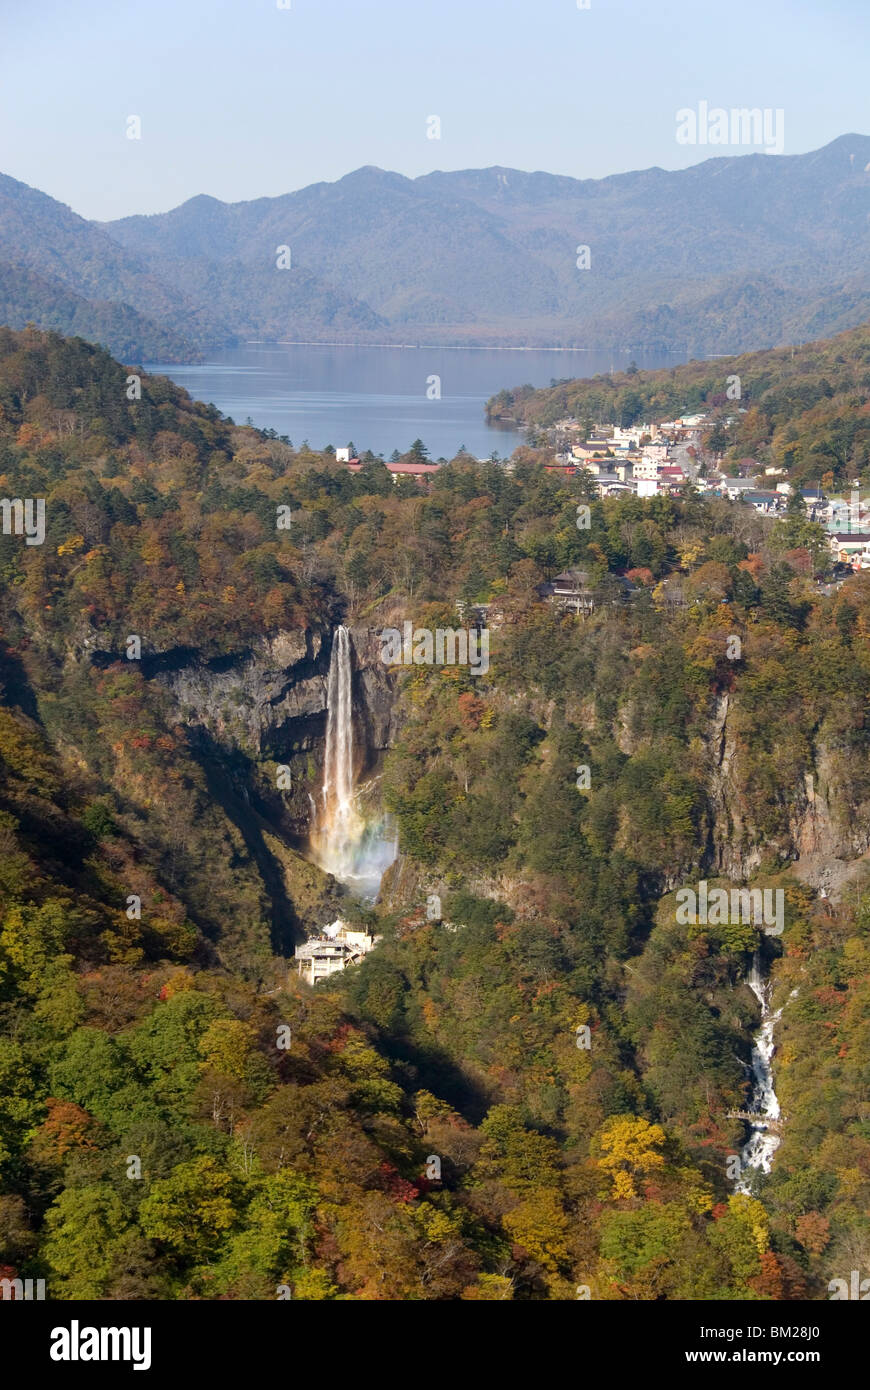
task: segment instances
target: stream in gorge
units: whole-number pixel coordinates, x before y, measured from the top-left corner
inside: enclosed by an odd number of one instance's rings
[[[761,1010],[761,1027],[754,1037],[751,1058],[753,1086],[747,1112],[758,1116],[757,1121],[750,1121],[750,1136],[740,1153],[741,1173],[753,1168],[769,1174],[774,1155],[781,1142],[779,1127],[781,1113],[773,1082],[772,1061],[775,1049],[774,1030],[782,1014],[782,1007],[773,1012],[770,1008],[771,980],[762,975],[760,954],[755,952],[747,983],[759,1002]],[[748,1179],[741,1176],[735,1184],[735,1191],[746,1193],[751,1189]]]
[[[378,809],[378,798],[372,795],[375,778],[357,785],[357,777],[365,761],[364,751],[355,749],[353,689],[354,685],[353,645],[348,627],[340,625],[334,630],[327,681],[327,723],[322,791],[318,799],[311,797],[312,815],[309,853],[318,866],[347,887],[353,895],[369,906],[376,900],[384,873],[398,854],[397,834],[388,816]],[[751,1190],[751,1169],[768,1174],[781,1140],[781,1111],[773,1080],[772,1061],[775,1050],[774,1031],[783,1011],[770,1009],[772,985],[769,976],[763,975],[761,954],[756,950],[746,982],[761,1006],[761,1026],[754,1036],[751,1055],[753,1086],[744,1116],[751,1132],[740,1152],[740,1175],[735,1182],[735,1191],[747,1193]]]
[[[354,685],[353,645],[348,627],[340,625],[334,630],[327,681],[327,722],[323,782],[319,798],[312,797],[311,856],[319,867],[345,885],[356,898],[369,905],[375,902],[384,873],[398,854],[396,829],[378,806],[377,797],[372,795],[375,778],[357,785],[357,777],[365,761],[364,750],[355,749],[353,689]],[[763,974],[761,954],[756,950],[746,982],[761,1006],[761,1026],[754,1036],[751,1055],[752,1089],[744,1116],[751,1132],[740,1152],[740,1175],[734,1184],[737,1192],[749,1192],[751,1169],[768,1174],[781,1140],[781,1111],[773,1080],[772,1061],[775,1050],[774,1032],[783,1009],[770,1010],[771,980]]]
[[[376,900],[383,874],[397,856],[397,837],[388,817],[371,811],[372,781],[357,785],[358,760],[355,755],[353,719],[353,648],[348,628],[341,624],[334,631],[327,683],[327,724],[323,784],[319,800],[312,799],[311,855],[318,866],[334,877],[365,903],[370,904]]]

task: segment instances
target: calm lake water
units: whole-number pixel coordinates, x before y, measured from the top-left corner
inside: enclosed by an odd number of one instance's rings
[[[211,403],[240,425],[248,421],[288,436],[296,446],[307,440],[313,449],[353,443],[358,451],[369,449],[388,458],[395,448],[404,453],[419,436],[435,459],[453,457],[463,444],[475,457],[507,456],[523,439],[514,429],[486,425],[484,402],[500,389],[525,384],[548,386],[553,378],[585,377],[627,366],[633,354],[607,350],[563,351],[252,344],[216,352],[209,361],[195,365],[145,364],[148,371],[167,375],[197,399]],[[684,359],[634,355],[640,367],[671,365]],[[433,389],[432,376],[440,378],[440,399],[430,399]]]

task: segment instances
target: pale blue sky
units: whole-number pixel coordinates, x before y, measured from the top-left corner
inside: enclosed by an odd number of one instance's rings
[[[785,154],[803,153],[847,132],[870,133],[867,63],[870,35],[870,0],[591,0],[590,10],[578,10],[577,0],[295,0],[283,11],[275,0],[0,0],[0,171],[40,188],[86,216],[102,218],[165,210],[202,191],[229,201],[275,195],[373,163],[411,176],[433,170],[502,165],[590,178],[653,165],[676,169],[718,152],[675,143],[675,111],[706,99],[712,106],[781,107],[785,113]],[[142,141],[126,139],[126,118],[141,116]],[[425,138],[429,115],[442,119],[441,141]]]

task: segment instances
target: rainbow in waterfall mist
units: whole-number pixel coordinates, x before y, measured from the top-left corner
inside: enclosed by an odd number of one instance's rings
[[[385,818],[368,819],[361,808],[361,796],[369,789],[370,783],[357,789],[353,729],[353,654],[349,631],[341,624],[334,632],[327,686],[327,723],[323,786],[319,804],[315,801],[315,815],[311,835],[311,851],[316,863],[365,901],[373,901],[377,895],[383,873],[396,857],[396,841]]]

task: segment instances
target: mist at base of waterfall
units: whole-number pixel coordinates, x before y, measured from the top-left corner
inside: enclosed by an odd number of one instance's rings
[[[373,905],[378,895],[383,875],[396,858],[398,851],[397,834],[388,817],[382,816],[368,823],[356,815],[354,827],[345,827],[345,833],[335,833],[335,827],[328,827],[320,834],[313,835],[311,843],[312,857],[323,871],[332,875],[365,905]]]

